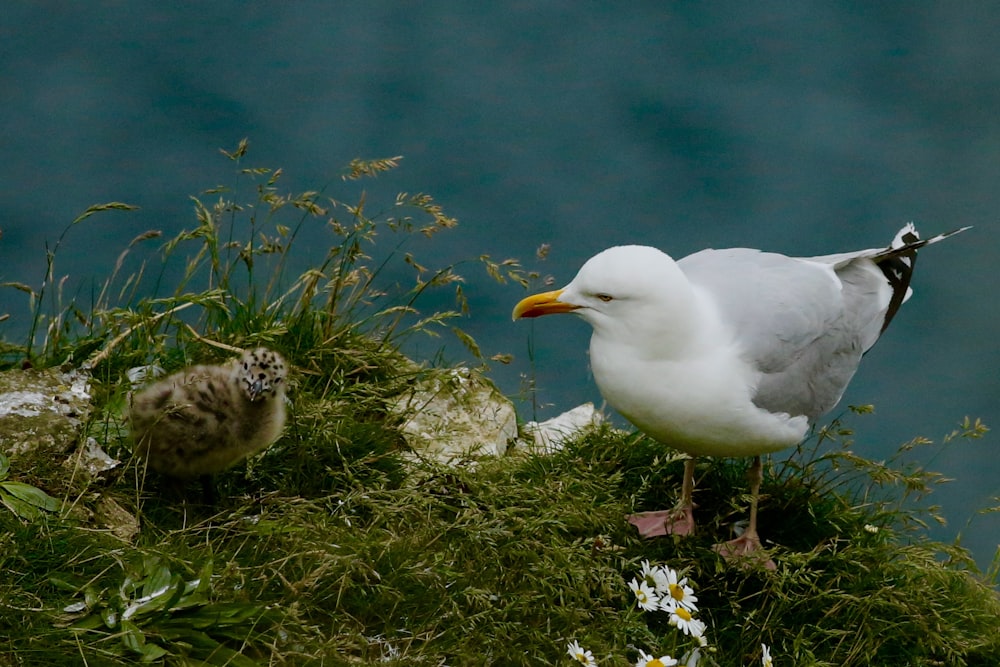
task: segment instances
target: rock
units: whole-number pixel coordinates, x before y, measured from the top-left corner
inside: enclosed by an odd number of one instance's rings
[[[513,405],[482,373],[466,368],[456,368],[431,373],[400,399],[392,409],[396,414],[409,416],[401,428],[409,445],[419,454],[426,455],[448,464],[484,455],[502,455],[517,435],[516,413]]]
[[[89,480],[106,479],[108,473],[120,465],[120,461],[109,456],[101,447],[95,438],[89,436],[83,445],[72,455],[66,460],[66,464],[74,474],[82,471]]]
[[[138,535],[140,528],[139,520],[110,497],[101,495],[96,498],[93,510],[93,520],[99,526],[124,541],[131,542],[134,537]]]
[[[89,375],[77,370],[64,372],[54,368],[5,371],[0,374],[0,449],[10,457],[13,469],[30,470],[34,476],[45,478],[42,469],[59,464],[80,440],[83,426],[90,412]],[[18,459],[26,459],[27,463],[18,464]]]
[[[600,425],[603,421],[603,415],[594,407],[593,403],[585,403],[555,417],[539,423],[532,421],[525,423],[521,430],[521,441],[526,443],[529,450],[535,453],[549,453],[560,450],[565,443],[577,437],[584,432]]]
[[[84,429],[92,410],[88,373],[78,370],[63,371],[56,368],[16,370],[0,373],[0,450],[10,458],[12,470],[26,481],[40,487],[52,495],[62,497],[78,493],[93,481],[104,480],[110,471],[119,466],[119,462],[106,454],[94,438],[84,438]]]

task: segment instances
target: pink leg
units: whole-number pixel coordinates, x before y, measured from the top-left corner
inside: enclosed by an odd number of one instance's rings
[[[762,466],[760,456],[756,456],[748,473],[748,477],[751,485],[751,500],[749,525],[742,535],[732,540],[716,545],[715,550],[721,555],[728,560],[736,558],[750,556],[758,560],[769,570],[775,570],[776,566],[763,549],[757,530],[757,512],[759,491],[762,479]]]
[[[669,510],[643,512],[628,516],[628,521],[638,529],[640,535],[644,537],[651,537],[670,534],[679,535],[689,535],[693,533],[695,528],[693,513],[693,494],[695,463],[694,458],[688,458],[685,463],[681,500],[679,507]]]

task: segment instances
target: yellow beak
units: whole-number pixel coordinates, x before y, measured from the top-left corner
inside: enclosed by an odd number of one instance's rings
[[[579,308],[579,306],[557,300],[563,292],[562,289],[533,295],[520,301],[515,307],[512,314],[512,319],[531,318],[549,314],[571,312]]]

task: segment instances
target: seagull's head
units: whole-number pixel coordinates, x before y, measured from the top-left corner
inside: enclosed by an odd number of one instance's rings
[[[287,374],[287,365],[280,354],[263,347],[245,351],[237,362],[236,367],[237,381],[244,390],[250,401],[254,402],[275,396],[279,397],[283,395]]]
[[[548,314],[574,312],[590,323],[598,334],[614,332],[617,339],[639,336],[660,334],[678,318],[682,318],[690,300],[691,290],[685,277],[672,258],[656,248],[632,245],[611,247],[589,259],[570,283],[561,289],[529,296],[518,303],[513,310],[513,319],[537,317]]]

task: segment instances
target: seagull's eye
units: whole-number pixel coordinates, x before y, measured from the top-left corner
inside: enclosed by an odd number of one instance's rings
[[[610,294],[600,293],[595,296],[601,301],[604,302],[609,302],[613,300],[613,298]]]

